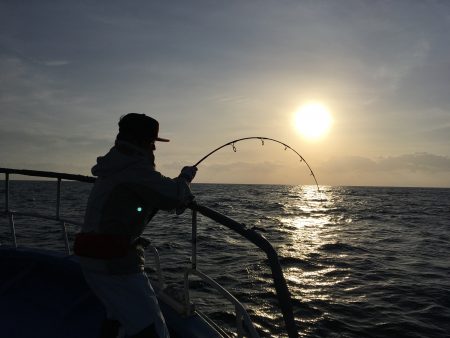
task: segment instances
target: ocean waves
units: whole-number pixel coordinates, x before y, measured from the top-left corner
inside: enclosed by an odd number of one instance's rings
[[[337,187],[322,187],[320,196],[314,187],[263,185],[234,185],[194,184],[193,188],[197,201],[259,231],[276,247],[292,296],[294,310],[301,337],[450,337],[450,189]],[[284,337],[283,324],[265,255],[257,251],[255,246],[224,227],[199,216],[198,223],[198,249],[197,266],[222,284],[246,305],[262,337]],[[181,216],[160,212],[147,227],[146,235],[158,249],[166,280],[174,294],[181,294],[183,269],[191,263],[191,228],[189,211]],[[13,182],[11,201],[14,208],[34,208],[50,213],[54,211],[54,185],[42,181],[37,188],[30,188],[30,182]],[[235,323],[233,306],[218,296],[204,283],[193,279],[191,286],[193,299],[203,311],[232,331]],[[38,224],[17,218],[18,243],[32,243],[37,237],[49,247],[56,245],[59,227],[52,223]],[[81,219],[89,190],[85,185],[64,183],[62,212],[65,216]],[[2,220],[0,240],[5,241],[8,236],[8,223]],[[153,259],[148,258],[149,271],[154,271]],[[77,229],[71,227],[70,239]]]

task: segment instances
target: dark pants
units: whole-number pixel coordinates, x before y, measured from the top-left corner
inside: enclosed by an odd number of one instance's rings
[[[99,338],[116,338],[119,332],[120,324],[117,320],[112,320],[106,319],[102,324],[101,330]],[[129,338],[159,338],[155,330],[154,325],[150,325],[138,333]]]

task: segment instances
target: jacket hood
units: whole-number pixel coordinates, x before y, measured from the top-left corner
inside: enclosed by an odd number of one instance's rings
[[[150,159],[143,154],[139,154],[127,155],[121,152],[114,147],[105,155],[97,158],[97,164],[92,167],[91,171],[94,176],[102,177],[111,175],[128,167],[135,165],[139,163],[151,164]]]

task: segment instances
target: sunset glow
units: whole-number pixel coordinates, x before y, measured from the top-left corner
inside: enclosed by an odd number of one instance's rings
[[[201,1],[100,1],[2,1],[0,7],[1,46],[0,65],[0,149],[1,167],[63,172],[90,175],[97,158],[114,146],[119,118],[127,113],[144,113],[159,121],[159,133],[172,142],[157,144],[155,166],[166,176],[176,178],[183,166],[194,163],[216,147],[231,140],[252,136],[264,136],[282,141],[299,151],[312,166],[320,184],[329,185],[450,187],[450,78],[447,74],[450,51],[448,40],[450,1],[234,1],[220,1],[207,5]],[[284,153],[275,145],[258,149],[258,142],[240,143],[236,154],[231,147],[211,157],[198,168],[196,182],[211,183],[299,184],[298,165],[282,164]]]
[[[298,131],[301,135],[307,139],[314,140],[318,139],[324,136],[330,130],[332,123],[332,118],[330,113],[327,107],[322,104],[318,103],[308,103],[303,106],[296,112],[295,117],[295,126]]]

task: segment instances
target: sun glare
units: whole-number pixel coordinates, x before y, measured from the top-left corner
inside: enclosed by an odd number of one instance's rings
[[[328,132],[331,127],[332,122],[332,118],[330,113],[326,106],[322,104],[318,103],[308,103],[301,107],[295,114],[295,124],[296,128],[301,135],[306,138],[311,140],[315,140],[321,138]]]

